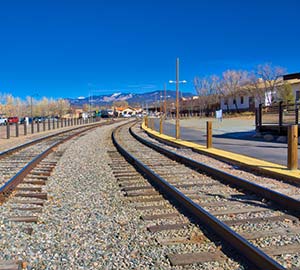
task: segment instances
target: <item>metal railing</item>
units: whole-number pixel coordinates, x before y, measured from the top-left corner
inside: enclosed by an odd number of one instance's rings
[[[29,124],[24,123],[20,124],[21,123],[16,123],[8,124],[0,126],[0,139],[9,139],[12,137],[26,136],[26,135],[58,129],[78,125],[82,125],[99,121],[101,119],[98,117],[94,118],[89,118],[85,119],[81,118],[71,118],[51,119],[47,119],[40,122],[32,122]]]
[[[277,128],[280,133],[283,128],[292,125],[299,125],[299,103],[294,103],[284,104],[281,100],[281,102],[267,106],[263,106],[261,103],[256,111],[256,126],[257,130],[261,131],[265,127],[271,126]]]

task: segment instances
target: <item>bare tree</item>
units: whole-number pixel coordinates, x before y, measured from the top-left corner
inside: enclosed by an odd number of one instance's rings
[[[272,104],[276,99],[276,89],[283,83],[283,79],[282,77],[285,72],[285,69],[281,67],[277,66],[273,66],[272,64],[268,63],[265,64],[257,66],[256,71],[258,78],[260,78],[262,83],[262,88],[265,95],[267,99],[269,104]]]
[[[218,78],[216,76],[212,76],[210,77],[206,77],[202,78],[196,77],[194,79],[194,86],[197,93],[199,97],[198,103],[202,114],[203,109],[204,109],[208,112],[210,109],[211,105],[219,102],[219,95],[217,89]]]
[[[233,98],[233,102],[235,106],[237,112],[239,113],[239,109],[237,103],[237,99],[240,95],[242,90],[242,86],[246,84],[247,80],[247,74],[249,74],[245,71],[228,70],[224,72],[223,72],[221,81],[219,86],[219,90],[224,98],[229,98],[229,97]],[[228,104],[227,105],[227,109],[229,109]]]
[[[248,77],[248,81],[246,85],[242,88],[249,92],[247,93],[249,94],[255,98],[255,99],[259,104],[264,103],[265,97],[265,92],[263,87],[262,86],[262,79],[259,79],[255,73],[256,72],[251,72]]]
[[[68,100],[64,99],[59,99],[55,102],[57,102],[57,111],[59,116],[61,117],[65,114],[70,111],[70,104]]]

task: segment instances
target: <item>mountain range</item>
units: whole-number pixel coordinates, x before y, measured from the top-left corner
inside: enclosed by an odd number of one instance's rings
[[[85,104],[89,104],[95,106],[111,106],[115,102],[122,101],[126,101],[129,105],[134,106],[153,106],[157,101],[157,104],[160,100],[164,101],[164,92],[159,90],[150,92],[142,93],[121,93],[121,92],[108,95],[94,95],[86,97],[80,97],[76,99],[69,98],[67,99],[71,105],[77,107],[81,107]],[[171,90],[167,90],[166,93],[167,100],[176,100],[176,91]],[[184,96],[185,97],[191,97],[195,95],[191,93],[184,93],[180,92],[180,97]]]

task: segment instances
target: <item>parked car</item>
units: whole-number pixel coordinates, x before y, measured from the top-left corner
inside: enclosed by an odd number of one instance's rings
[[[109,118],[109,115],[107,110],[101,110],[100,114],[101,112],[101,118]]]
[[[28,117],[24,117],[20,119],[20,124],[25,124],[23,123],[30,124],[32,123],[32,118]]]
[[[7,123],[7,118],[1,117],[0,118],[0,125],[6,125]]]
[[[17,117],[8,117],[7,122],[10,124],[18,123],[19,122],[19,118]]]
[[[46,121],[46,117],[34,117],[33,119],[35,123],[39,123],[37,122],[42,123],[44,121]]]

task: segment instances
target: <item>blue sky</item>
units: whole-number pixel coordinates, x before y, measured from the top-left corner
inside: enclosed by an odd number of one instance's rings
[[[129,92],[143,92],[161,89],[164,83],[175,78],[175,65],[176,57],[180,58],[180,77],[189,82],[179,87],[184,91],[193,91],[193,77],[218,74],[227,69],[251,69],[257,64],[268,62],[285,67],[289,73],[300,72],[300,24],[299,15],[300,1],[294,0],[277,1],[259,0],[246,1],[230,0],[114,0],[35,0],[0,0],[0,92],[22,97],[37,93],[41,96],[57,97],[69,97],[88,96],[90,92],[94,94],[111,93],[118,91]],[[168,89],[174,89],[176,85],[168,85]]]

